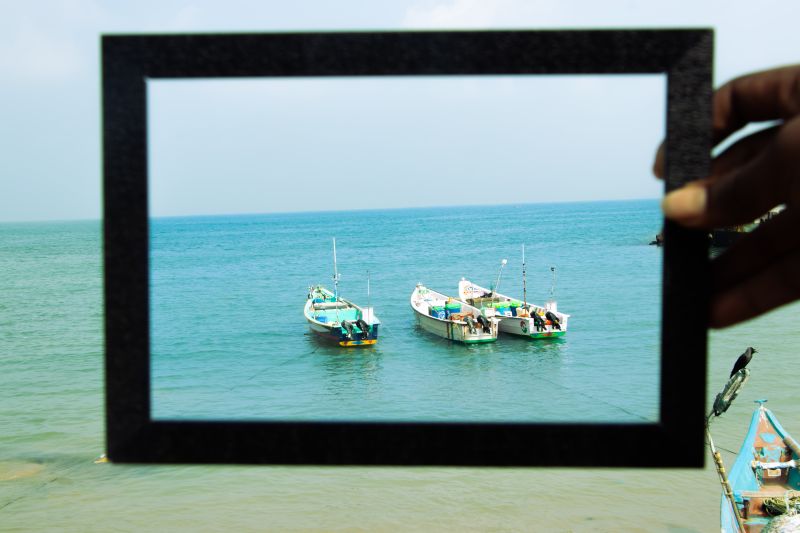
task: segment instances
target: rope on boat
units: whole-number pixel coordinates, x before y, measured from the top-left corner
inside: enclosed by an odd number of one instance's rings
[[[783,438],[784,442],[790,449],[794,454],[796,456],[800,457],[800,446],[791,436],[787,436]]]
[[[760,531],[763,533],[795,533],[800,530],[800,515],[793,515],[787,514],[771,519],[770,522]]]
[[[788,492],[782,496],[778,496],[764,499],[763,504],[764,511],[771,516],[777,516],[789,513],[793,514],[800,510],[800,495],[789,496]]]

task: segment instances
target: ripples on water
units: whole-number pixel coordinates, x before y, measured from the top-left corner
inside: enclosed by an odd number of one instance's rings
[[[658,328],[660,251],[647,245],[660,221],[657,201],[391,210],[387,211],[158,219],[152,223],[154,412],[160,418],[365,419],[397,420],[654,421],[658,416]],[[531,343],[518,338],[503,338],[491,345],[464,347],[417,330],[408,300],[417,281],[452,295],[462,275],[488,287],[496,278],[501,258],[509,258],[501,286],[506,293],[522,297],[520,245],[526,245],[529,300],[543,304],[551,288],[550,265],[557,266],[559,309],[573,315],[566,339]],[[337,236],[341,294],[366,305],[368,298],[383,322],[378,346],[359,350],[343,350],[310,337],[301,311],[308,285],[329,280],[332,272],[331,236]],[[371,293],[366,295],[366,271],[370,271]]]
[[[341,468],[124,466],[92,463],[104,450],[103,438],[100,246],[99,223],[0,225],[0,384],[0,531],[217,531],[221,530],[474,531],[717,531],[720,489],[713,469],[695,470],[388,468]],[[769,397],[769,406],[789,431],[800,435],[799,391],[792,378],[798,359],[800,306],[795,305],[736,328],[712,333],[708,377],[710,399],[721,388],[736,357],[750,344],[761,351],[750,365],[752,377],[731,409],[712,426],[716,444],[725,450],[739,450],[756,398]],[[354,391],[369,394],[380,391],[379,376],[388,372],[383,342],[393,336],[402,344],[416,341],[394,331],[388,322],[380,350],[334,358],[316,351],[312,357],[319,374]],[[490,372],[496,360],[535,372],[570,360],[558,351],[572,345],[578,325],[567,341],[530,354],[519,347],[521,357],[515,363],[508,354],[438,348],[436,364],[468,369],[470,373]],[[564,263],[556,260],[559,270],[559,306],[568,311],[569,278]],[[513,253],[495,249],[484,260],[487,273],[496,267],[499,256]],[[307,282],[327,279],[327,265],[320,265]],[[412,319],[404,301],[397,304],[404,322]],[[319,244],[319,257],[328,257],[327,242]],[[733,454],[722,452],[727,463],[732,464]],[[393,366],[411,364],[400,358]],[[424,345],[439,345],[428,337]],[[518,350],[520,341],[506,344]],[[300,315],[302,302],[292,310]]]

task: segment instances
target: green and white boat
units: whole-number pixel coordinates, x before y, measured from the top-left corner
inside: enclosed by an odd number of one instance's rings
[[[541,339],[561,337],[566,334],[570,315],[558,311],[556,302],[554,298],[555,284],[555,267],[551,267],[553,282],[551,289],[551,298],[542,306],[527,302],[524,250],[523,246],[523,299],[519,300],[497,292],[500,282],[502,271],[507,261],[502,261],[498,277],[493,290],[478,285],[469,280],[462,278],[458,286],[458,298],[480,309],[485,314],[492,309],[500,321],[499,332],[535,339]]]
[[[468,280],[462,278],[459,284],[459,298],[485,312],[492,309],[499,320],[499,332],[539,339],[561,337],[566,334],[569,315],[558,311],[556,301],[549,301],[543,306],[527,303],[482,287]]]

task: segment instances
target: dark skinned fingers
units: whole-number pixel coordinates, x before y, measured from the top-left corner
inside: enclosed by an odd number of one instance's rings
[[[713,141],[715,145],[749,123],[783,119],[787,120],[800,114],[800,65],[793,65],[754,73],[737,78],[725,84],[715,92],[712,103],[712,111]]]
[[[733,168],[749,161],[769,142],[776,133],[780,126],[774,126],[754,133],[738,141],[726,149],[723,153],[716,157],[712,163],[711,177],[713,178],[729,171]],[[663,179],[665,171],[665,147],[663,141],[658,147],[652,170],[654,175],[659,179]]]
[[[753,231],[742,237],[723,253],[712,260],[710,264],[711,272],[712,294],[722,294],[764,271],[772,263],[776,262],[793,253],[800,251],[800,209],[789,208],[773,218],[761,224]],[[800,271],[795,276],[800,276]]]
[[[759,273],[737,285],[723,292],[713,295],[711,300],[710,321],[711,327],[717,328],[726,327],[754,317],[800,298],[800,278],[797,274],[800,270],[800,251],[796,251],[771,264]]]
[[[656,178],[660,179],[664,179],[665,167],[665,146],[663,141],[659,146],[657,150],[652,170]]]
[[[800,114],[800,65],[793,65],[754,73],[737,78],[727,83],[715,91],[712,102],[712,134],[714,146],[749,123],[773,120],[787,120]],[[662,142],[657,151],[653,167],[653,174],[661,180],[664,176],[664,146]]]
[[[713,181],[722,177],[739,167],[748,164],[764,150],[774,139],[779,130],[782,125],[771,127],[761,130],[741,139],[730,146],[713,160],[711,169],[710,180]]]
[[[758,156],[745,165],[738,167],[719,179],[694,182],[667,195],[662,205],[666,216],[688,227],[709,228],[721,227],[750,222],[780,203],[792,204],[793,189],[798,189],[794,184],[799,178],[794,169],[800,168],[800,152],[795,148],[800,142],[800,118],[796,118],[782,126]]]

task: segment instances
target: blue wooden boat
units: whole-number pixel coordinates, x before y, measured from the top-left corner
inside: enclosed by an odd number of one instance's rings
[[[744,526],[744,532],[751,533],[766,531],[797,531],[799,516],[784,511],[797,505],[791,500],[800,496],[800,471],[800,447],[782,427],[773,413],[763,405],[766,400],[759,400],[747,433],[728,478],[733,491],[733,496]],[[740,533],[732,505],[723,492],[721,506],[721,531],[728,533]]]

